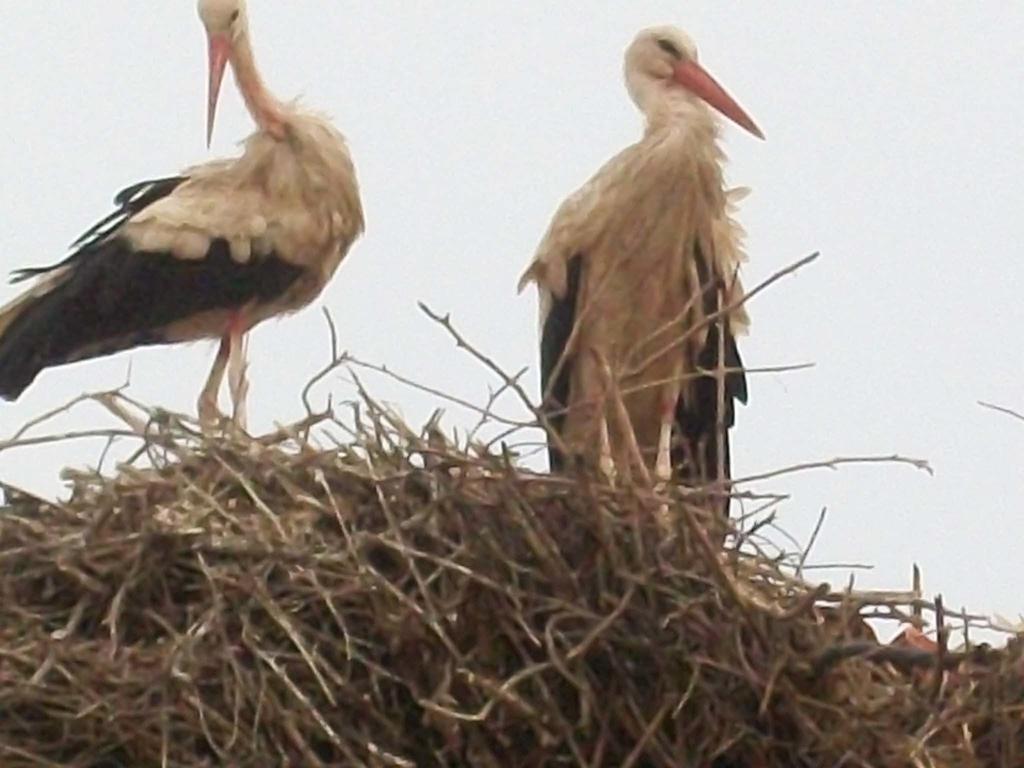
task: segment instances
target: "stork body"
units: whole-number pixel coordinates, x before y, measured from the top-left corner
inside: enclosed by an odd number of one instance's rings
[[[560,207],[519,287],[534,280],[540,293],[542,390],[550,424],[559,437],[548,449],[554,471],[565,464],[563,449],[622,477],[653,472],[662,480],[674,473],[684,482],[701,485],[728,479],[730,468],[728,432],[734,421],[734,400],[746,401],[746,383],[735,339],[749,322],[742,308],[732,307],[743,294],[736,272],[742,259],[741,231],[729,214],[740,192],[725,189],[722,172],[723,155],[717,143],[719,129],[708,102],[760,137],[757,127],[696,62],[696,52],[682,31],[668,27],[643,30],[626,53],[626,78],[630,93],[648,120],[643,138],[615,157]]]
[[[21,270],[15,279],[38,278],[31,288],[0,311],[0,396],[15,399],[44,369],[142,346],[220,337],[221,346],[199,402],[200,415],[206,423],[217,417],[216,396],[226,369],[231,368],[231,389],[237,416],[244,418],[245,383],[244,334],[262,320],[301,309],[318,296],[363,228],[363,216],[354,167],[343,137],[325,118],[279,102],[264,88],[253,61],[243,0],[201,0],[199,8],[210,39],[209,139],[223,70],[230,63],[241,92],[259,128],[246,141],[240,157],[197,165],[176,176],[139,183],[117,194],[115,212],[86,232],[73,246],[71,255],[54,266]]]

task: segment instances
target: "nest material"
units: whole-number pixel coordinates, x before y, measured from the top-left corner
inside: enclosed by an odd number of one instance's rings
[[[379,423],[344,447],[322,450],[288,430],[261,441],[238,437],[206,440],[170,422],[149,440],[152,468],[123,467],[113,479],[78,474],[69,502],[57,506],[14,494],[0,517],[0,766],[22,766],[612,766],[1018,766],[1024,764],[1024,663],[1021,646],[938,653],[879,646],[855,617],[872,606],[845,601],[823,609],[825,589],[802,583],[774,559],[717,548],[716,521],[679,488],[660,494],[588,481],[526,474],[504,457],[477,458]]]

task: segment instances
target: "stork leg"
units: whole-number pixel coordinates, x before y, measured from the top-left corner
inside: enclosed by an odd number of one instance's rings
[[[671,442],[673,422],[671,413],[667,418],[663,412],[660,428],[658,449],[655,467],[655,476],[658,481],[663,482],[667,482],[670,480],[672,471],[671,460]]]
[[[228,362],[230,350],[230,336],[223,336],[219,348],[207,380],[199,396],[197,407],[200,424],[204,430],[214,427],[220,422],[223,416],[219,410],[217,403],[219,391]]]
[[[606,360],[598,353],[599,370],[605,395],[605,403],[610,403],[615,421],[617,439],[622,440],[624,457],[622,463],[628,477],[634,477],[629,466],[633,465],[643,485],[647,487],[651,485],[649,473],[643,459],[629,413],[623,400],[621,389],[617,382],[613,380],[611,369]]]
[[[671,443],[677,405],[680,394],[677,387],[664,387],[660,396],[660,425],[658,447],[655,465],[655,478],[662,483],[666,483],[671,479],[672,471]],[[681,371],[676,373],[681,376]]]
[[[612,456],[608,423],[606,415],[602,413],[600,417],[599,429],[600,451],[598,465],[600,470],[606,477],[610,485],[614,485],[616,473],[614,460]]]
[[[246,346],[246,338],[243,323],[239,320],[232,322],[228,337],[229,341],[229,365],[228,369],[229,385],[233,407],[233,420],[236,426],[245,431],[247,422],[247,405],[246,401],[249,387],[247,376]]]
[[[656,479],[661,483],[667,483],[671,480],[673,470],[672,461],[672,439],[677,410],[681,396],[681,383],[683,379],[683,372],[681,363],[677,362],[673,365],[670,381],[662,384],[658,396],[660,420],[658,446],[654,470]]]

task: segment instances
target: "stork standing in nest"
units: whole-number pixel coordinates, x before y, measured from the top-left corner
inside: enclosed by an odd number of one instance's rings
[[[642,30],[625,53],[625,80],[632,99],[647,118],[643,138],[616,156],[559,208],[519,286],[537,282],[540,297],[543,406],[555,436],[549,437],[549,455],[553,471],[565,467],[563,450],[616,476],[676,478],[690,485],[726,484],[730,471],[728,430],[734,423],[734,401],[746,401],[747,387],[735,338],[748,326],[737,271],[742,260],[741,231],[729,216],[740,191],[724,188],[718,123],[711,107],[759,138],[764,137],[750,117],[698,63],[696,47],[685,33],[671,26]]]
[[[217,396],[227,369],[235,418],[244,425],[246,390],[244,335],[258,322],[304,308],[320,294],[365,226],[355,171],[344,137],[325,118],[277,100],[266,87],[254,63],[245,0],[200,0],[197,7],[209,40],[208,145],[211,138],[221,82],[228,65],[258,129],[246,140],[241,156],[195,166],[176,176],[138,183],[116,195],[117,210],[80,237],[67,258],[52,266],[19,270],[14,279],[38,278],[32,287],[0,311],[0,397],[16,399],[44,369],[140,347],[219,337],[220,347],[197,406],[204,425],[218,421]]]

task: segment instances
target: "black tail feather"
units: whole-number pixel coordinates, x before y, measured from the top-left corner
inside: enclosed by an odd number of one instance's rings
[[[542,330],[541,351],[541,372],[542,408],[552,429],[559,434],[563,434],[563,428],[566,417],[565,411],[570,401],[570,386],[572,362],[568,357],[567,346],[574,326],[582,269],[582,257],[578,255],[569,260],[566,295],[561,298],[554,297]],[[566,468],[566,459],[553,441],[549,439],[549,464],[552,472],[560,472]]]

